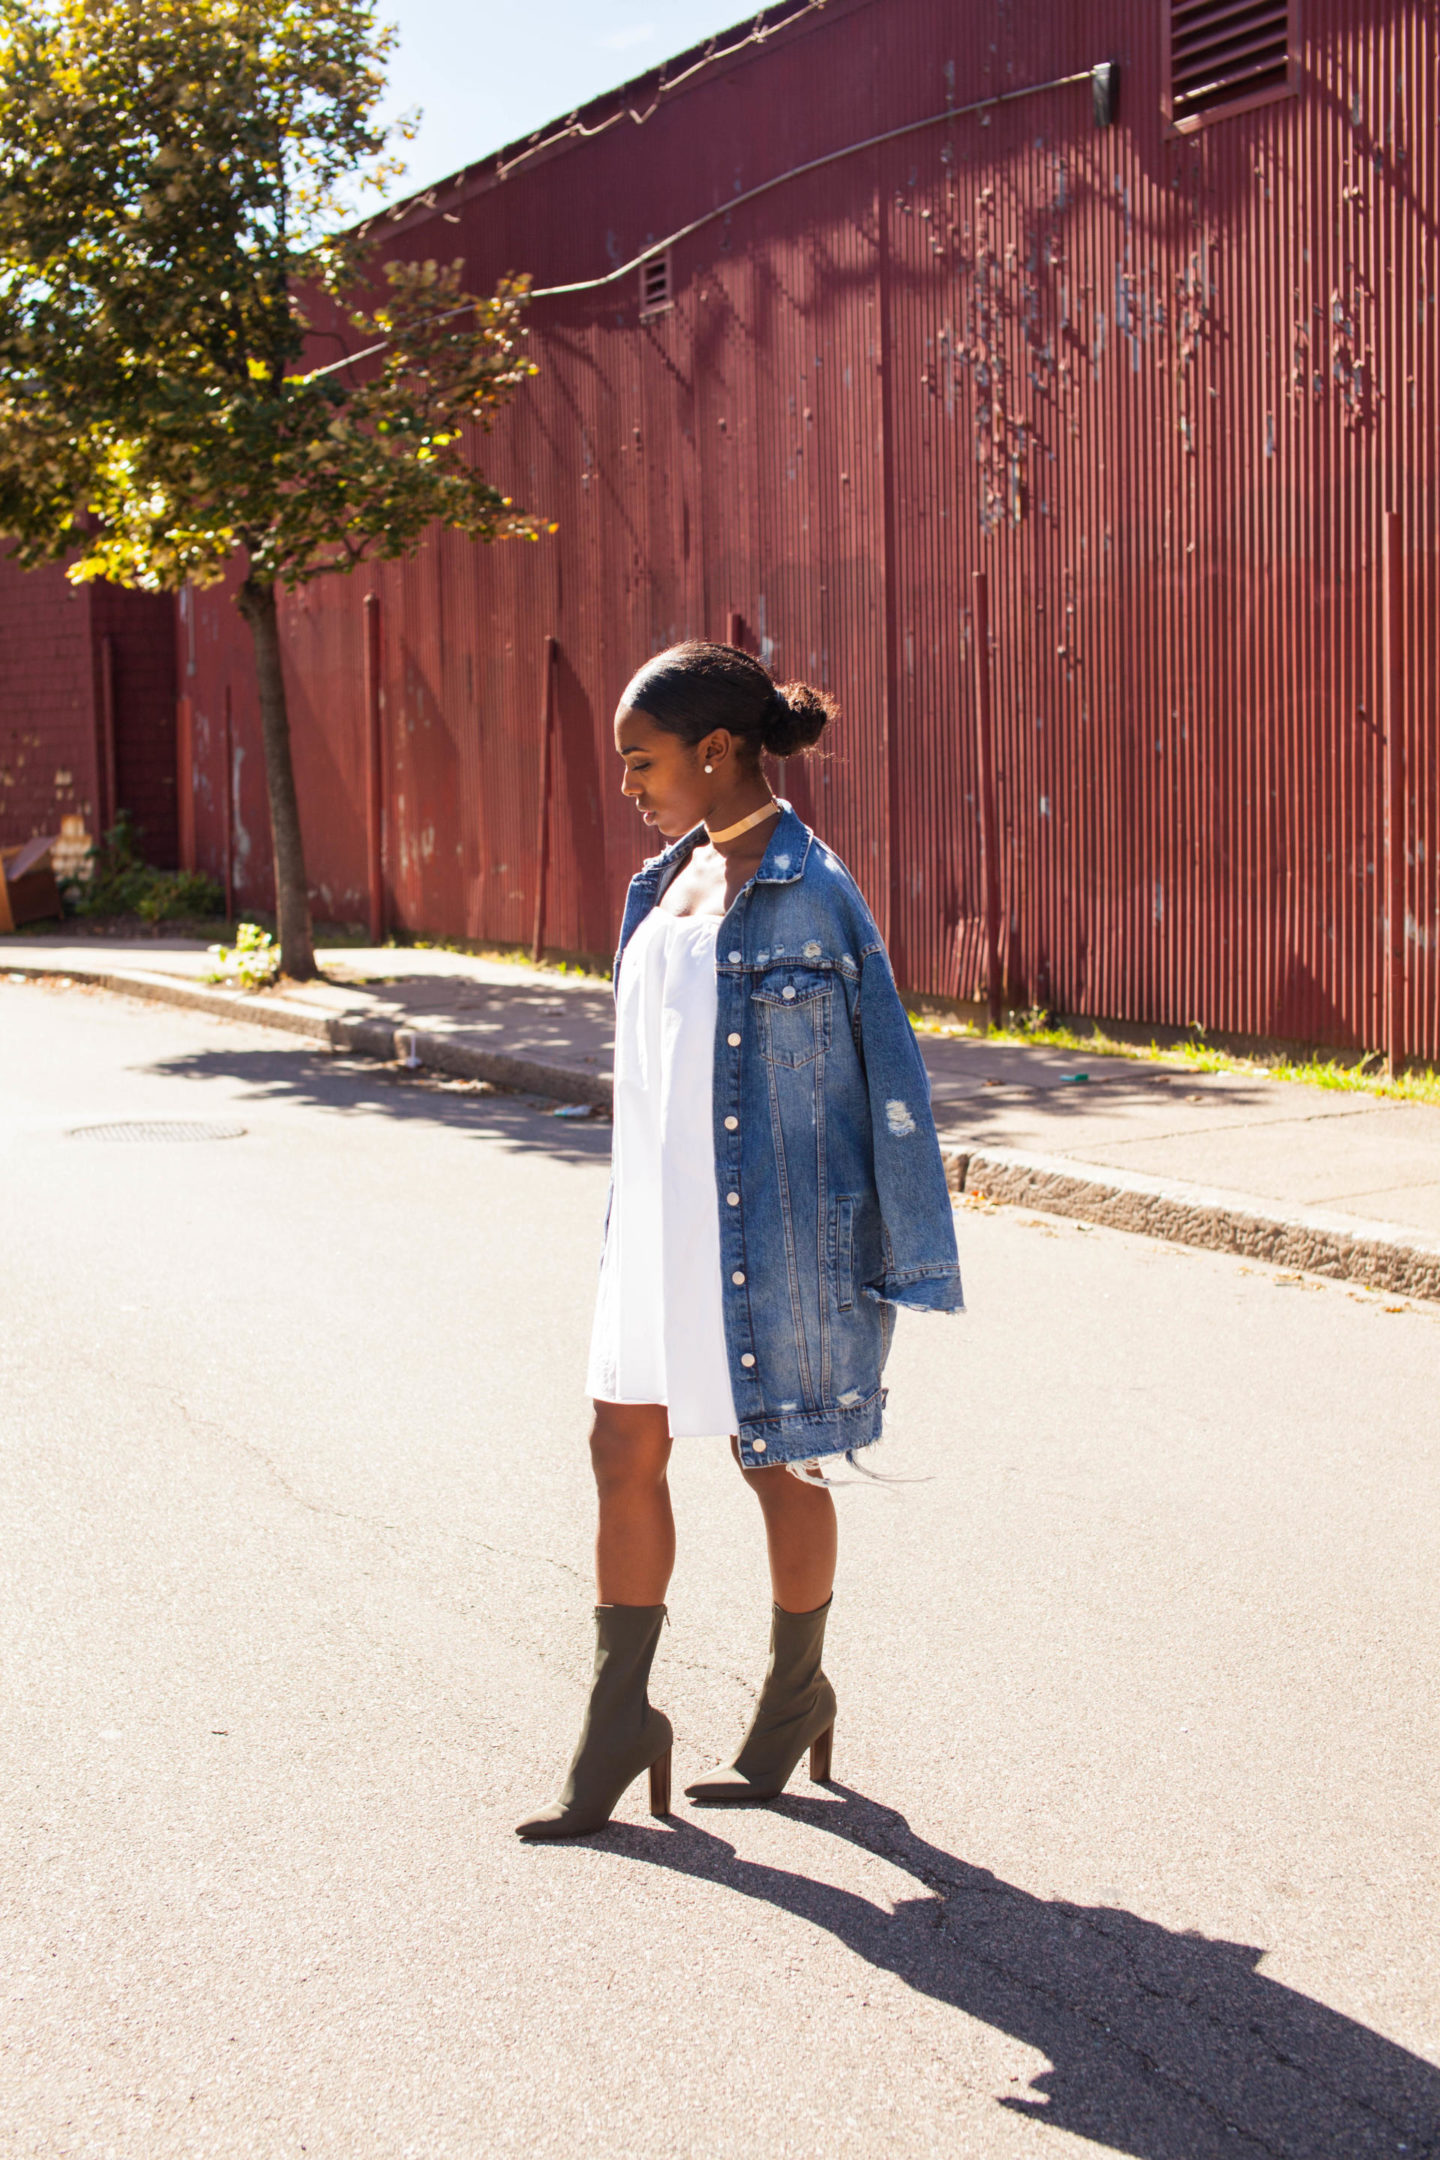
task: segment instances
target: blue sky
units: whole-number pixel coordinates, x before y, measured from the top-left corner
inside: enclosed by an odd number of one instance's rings
[[[394,193],[405,195],[475,160],[746,16],[743,0],[477,0],[380,0],[378,15],[399,28],[399,46],[391,68],[390,117],[418,106],[424,115],[419,136],[405,151],[409,170]]]

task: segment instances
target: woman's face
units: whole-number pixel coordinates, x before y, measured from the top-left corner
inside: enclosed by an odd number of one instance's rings
[[[667,841],[681,837],[706,819],[733,774],[733,739],[726,730],[718,730],[693,749],[634,708],[622,704],[615,719],[615,745],[625,764],[621,792],[639,808],[645,823],[658,831]]]

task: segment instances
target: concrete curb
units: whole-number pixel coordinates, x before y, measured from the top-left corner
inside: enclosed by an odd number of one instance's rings
[[[1279,1203],[1243,1194],[1012,1150],[951,1148],[943,1151],[951,1190],[1181,1243],[1241,1255],[1306,1273],[1354,1281],[1424,1299],[1440,1300],[1440,1240],[1392,1225],[1302,1208],[1285,1210]]]
[[[402,1061],[454,1077],[479,1079],[506,1090],[609,1109],[614,1098],[609,1076],[483,1049],[442,1033],[400,1026],[354,1014],[331,1014],[295,1001],[200,984],[164,974],[135,970],[110,970],[74,965],[47,967],[26,960],[9,961],[0,944],[0,971],[41,977],[65,975],[111,991],[305,1037],[338,1050],[387,1062]]]
[[[1440,1241],[1424,1233],[1308,1209],[1285,1209],[1278,1203],[1242,1194],[1013,1150],[951,1147],[942,1149],[951,1190],[1171,1241],[1240,1255],[1303,1272],[1357,1282],[1440,1302]],[[478,1048],[442,1033],[399,1027],[359,1015],[333,1015],[295,1000],[243,993],[157,973],[8,961],[0,943],[0,973],[67,975],[109,990],[307,1037],[337,1050],[488,1082],[502,1089],[610,1109],[613,1095],[611,1077]]]

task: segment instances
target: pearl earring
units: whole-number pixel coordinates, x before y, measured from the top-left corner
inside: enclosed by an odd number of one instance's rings
[[[707,775],[713,773],[713,766],[708,763],[704,767],[704,771]]]

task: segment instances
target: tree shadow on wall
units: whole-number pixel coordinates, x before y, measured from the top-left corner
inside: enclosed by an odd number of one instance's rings
[[[1046,2055],[1052,2067],[1033,2080],[1028,2094],[999,2098],[997,2105],[1141,2160],[1225,2160],[1252,2153],[1273,2160],[1363,2160],[1386,2153],[1417,2160],[1440,2151],[1440,2070],[1355,2021],[1257,1972],[1261,1949],[1172,1930],[1123,1910],[1039,1898],[924,1841],[900,1814],[840,1785],[834,1799],[787,1798],[778,1805],[793,1819],[837,1836],[911,1874],[923,1893],[889,1907],[798,1872],[742,1859],[726,1839],[707,1828],[724,1814],[706,1810],[704,1827],[687,1814],[669,1832],[612,1824],[601,1848],[737,1891],[828,1932],[856,1955],[925,1996],[991,2025]]]

